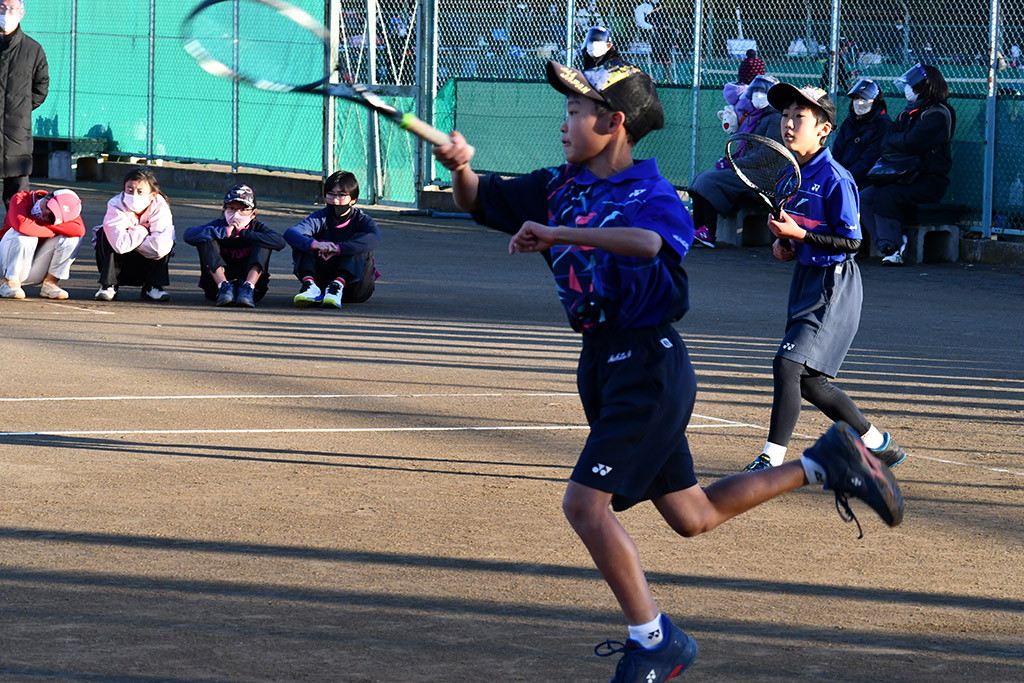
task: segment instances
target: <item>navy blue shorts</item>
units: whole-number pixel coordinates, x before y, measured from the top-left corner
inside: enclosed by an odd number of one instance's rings
[[[685,433],[693,408],[696,394],[696,379],[685,345],[670,324],[593,337],[585,336],[577,373],[578,389],[591,431],[571,477],[572,481],[613,495],[612,509],[623,510],[639,502],[691,487],[697,482]]]

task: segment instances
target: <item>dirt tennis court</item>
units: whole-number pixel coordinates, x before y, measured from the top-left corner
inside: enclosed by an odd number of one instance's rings
[[[295,310],[289,253],[275,254],[270,294],[256,310],[214,308],[201,298],[195,249],[180,243],[172,263],[172,304],[143,304],[132,287],[113,303],[92,302],[97,273],[87,245],[73,268],[69,302],[0,300],[5,362],[0,392],[0,679],[7,681],[608,681],[615,662],[592,655],[595,644],[627,635],[617,605],[561,514],[560,499],[586,430],[573,383],[579,339],[569,330],[540,257],[505,255],[506,238],[461,221],[433,220],[380,211],[379,290],[369,302],[336,312]],[[891,530],[855,501],[865,538],[837,515],[832,494],[806,487],[693,540],[675,537],[648,504],[621,515],[636,540],[661,608],[700,643],[700,656],[681,681],[1024,681],[1024,362],[1021,351],[1024,276],[1019,269],[954,263],[889,269],[866,263],[864,320],[839,381],[880,428],[893,431],[912,454],[896,471],[907,499],[904,525]],[[770,363],[782,326],[790,269],[762,249],[694,251],[687,258],[693,310],[677,325],[692,354],[701,387],[689,434],[702,484],[739,470],[756,455],[765,438],[771,398]],[[215,216],[223,190],[210,194],[169,192],[179,231]],[[311,206],[264,201],[263,220],[280,232],[312,210]],[[96,225],[117,186],[79,185],[88,225]],[[791,453],[828,427],[822,415],[805,409]]]

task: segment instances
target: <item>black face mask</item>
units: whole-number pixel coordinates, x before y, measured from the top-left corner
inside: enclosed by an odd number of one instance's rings
[[[328,211],[328,215],[330,218],[335,220],[343,218],[349,214],[352,209],[352,205],[343,205],[345,206],[331,204],[327,205]]]

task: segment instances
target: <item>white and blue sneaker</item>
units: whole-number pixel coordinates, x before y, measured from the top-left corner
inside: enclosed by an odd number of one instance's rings
[[[301,308],[305,308],[314,306],[318,306],[323,302],[324,294],[313,280],[304,280],[300,291],[293,299],[294,305]]]

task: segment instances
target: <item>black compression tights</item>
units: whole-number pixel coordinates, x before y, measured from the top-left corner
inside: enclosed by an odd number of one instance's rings
[[[787,447],[794,430],[800,413],[802,398],[814,405],[833,421],[844,420],[860,434],[867,432],[871,424],[863,415],[849,396],[829,382],[827,377],[794,361],[776,356],[773,363],[774,383],[774,396],[768,442]]]

